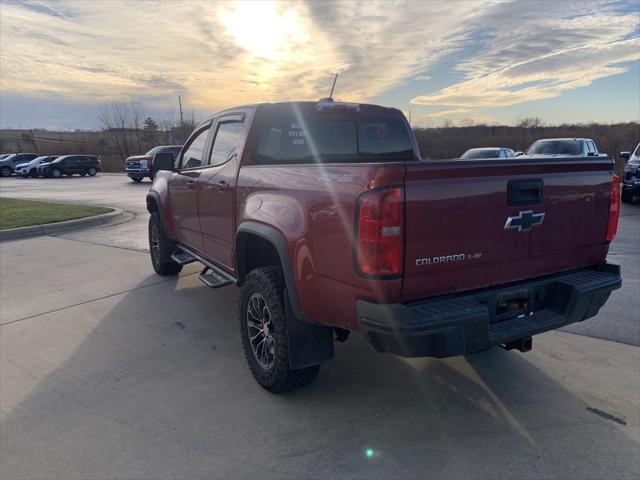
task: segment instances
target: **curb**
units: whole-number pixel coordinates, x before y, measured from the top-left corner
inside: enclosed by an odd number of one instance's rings
[[[111,224],[125,217],[125,212],[119,209],[107,206],[114,211],[98,215],[77,219],[40,225],[28,226],[4,230],[0,230],[0,241],[12,240],[41,235],[48,235],[65,232],[85,227]]]

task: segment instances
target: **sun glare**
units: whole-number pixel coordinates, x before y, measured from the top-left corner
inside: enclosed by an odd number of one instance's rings
[[[287,59],[291,53],[292,46],[301,40],[302,33],[297,13],[285,7],[279,8],[273,1],[238,1],[231,8],[223,7],[219,14],[219,18],[222,24],[226,26],[226,33],[232,37],[237,45],[249,52],[253,56],[273,61]]]

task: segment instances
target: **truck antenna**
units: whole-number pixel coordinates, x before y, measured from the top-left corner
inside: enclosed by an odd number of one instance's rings
[[[332,96],[334,91],[335,86],[338,76],[338,72],[336,72],[333,82],[331,90],[329,97],[329,99],[333,100]]]

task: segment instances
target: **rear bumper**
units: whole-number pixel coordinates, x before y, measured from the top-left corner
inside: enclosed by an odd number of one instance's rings
[[[557,328],[595,316],[615,289],[620,288],[622,282],[619,265],[606,264],[600,268],[588,268],[542,278],[484,290],[440,297],[404,304],[376,304],[361,300],[357,301],[357,313],[363,335],[377,351],[409,357],[431,356],[436,357],[447,357],[483,350],[495,345],[504,344]],[[520,308],[506,308],[517,304]]]

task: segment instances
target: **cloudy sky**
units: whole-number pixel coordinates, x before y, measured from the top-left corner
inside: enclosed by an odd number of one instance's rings
[[[335,97],[342,100],[378,103],[411,112],[412,122],[419,126],[437,125],[445,120],[511,124],[524,117],[537,116],[549,123],[640,121],[640,1],[568,0],[541,1],[524,0],[341,2],[200,1],[0,0],[0,127],[98,128],[97,110],[102,103],[117,100],[138,101],[147,113],[160,118],[177,117],[177,96],[181,94],[187,113],[198,117],[223,108],[248,102],[298,99],[311,100],[327,95],[334,72],[340,71]]]

